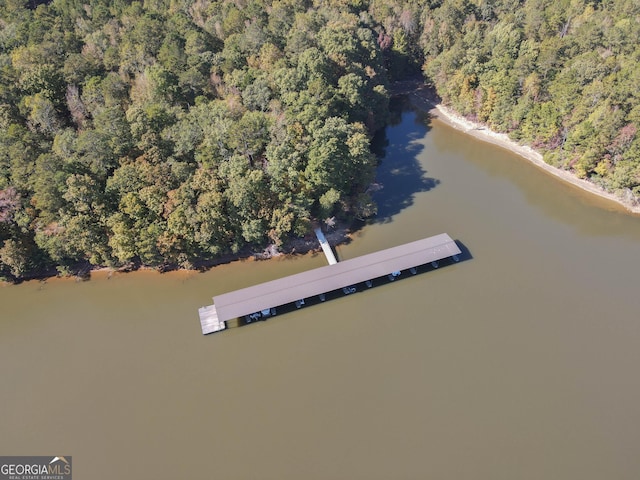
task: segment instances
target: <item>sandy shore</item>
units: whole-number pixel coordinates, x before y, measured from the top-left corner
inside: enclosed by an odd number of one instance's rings
[[[579,178],[570,172],[552,166],[544,162],[542,155],[530,147],[519,144],[509,138],[506,134],[496,133],[485,126],[468,120],[441,104],[435,102],[426,88],[419,87],[407,93],[411,102],[415,107],[426,111],[443,122],[480,140],[497,145],[512,152],[529,161],[549,173],[561,179],[590,193],[612,201],[623,207],[630,213],[640,215],[640,204],[631,202],[613,193],[607,191],[592,182]]]

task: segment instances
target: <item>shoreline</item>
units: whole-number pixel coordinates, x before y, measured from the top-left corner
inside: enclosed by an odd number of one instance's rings
[[[541,153],[528,146],[522,145],[509,138],[507,134],[495,132],[483,124],[471,121],[438,102],[429,91],[427,87],[423,85],[405,93],[413,107],[428,112],[434,117],[451,127],[484,142],[490,143],[505,149],[528,161],[557,178],[584,191],[604,199],[614,202],[628,214],[634,215],[640,215],[640,204],[630,202],[590,181],[578,178],[575,174],[550,165],[545,162]]]
[[[322,249],[314,233],[311,231],[302,237],[292,237],[280,246],[270,244],[260,251],[248,248],[235,254],[226,254],[214,260],[206,261],[194,261],[192,268],[186,268],[173,264],[162,267],[154,267],[142,265],[130,265],[117,268],[105,266],[97,266],[90,268],[80,268],[77,273],[68,275],[54,274],[52,270],[26,278],[22,278],[15,282],[0,280],[0,287],[16,285],[27,282],[36,282],[45,283],[58,280],[80,282],[89,281],[94,274],[110,279],[113,275],[124,274],[144,274],[155,273],[161,275],[172,273],[194,274],[207,272],[218,266],[240,261],[249,261],[258,262],[283,257],[293,257],[322,252]],[[340,223],[322,231],[332,247],[351,242],[354,229],[353,224]]]
[[[432,90],[420,80],[416,79],[397,83],[392,89],[391,97],[406,96],[413,107],[427,113],[447,125],[481,141],[493,144],[519,156],[557,178],[594,196],[613,202],[618,210],[633,216],[640,216],[640,202],[632,203],[590,181],[579,178],[571,172],[550,165],[545,162],[541,153],[528,146],[522,145],[511,139],[506,134],[493,131],[483,124],[469,120],[441,103]],[[260,261],[282,256],[304,255],[313,252],[319,252],[321,248],[313,234],[309,233],[303,237],[292,238],[279,247],[272,244],[268,245],[260,252],[249,249],[233,254],[228,254],[211,261],[195,261],[191,268],[186,268],[175,265],[169,265],[165,267],[152,267],[140,265],[133,265],[117,268],[101,266],[80,269],[76,274],[64,275],[56,274],[51,271],[21,279],[15,282],[0,280],[0,285],[12,285],[35,280],[42,282],[52,279],[73,279],[77,281],[87,281],[95,273],[109,277],[117,273],[151,272],[163,273],[179,271],[189,273],[197,273],[209,271],[216,266],[242,260]],[[348,243],[352,240],[352,226],[342,224],[324,233],[332,246]]]

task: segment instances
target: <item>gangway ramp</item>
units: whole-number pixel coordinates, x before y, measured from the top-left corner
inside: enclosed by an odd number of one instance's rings
[[[315,228],[314,230],[320,244],[329,264],[329,265],[333,265],[337,263],[337,260],[332,249],[322,231],[320,228]]]

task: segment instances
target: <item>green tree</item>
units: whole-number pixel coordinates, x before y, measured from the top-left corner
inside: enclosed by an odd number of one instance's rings
[[[28,271],[30,252],[26,246],[12,239],[6,239],[0,249],[0,272],[3,268],[8,271],[11,276],[17,279],[23,276]]]
[[[319,198],[331,189],[340,193],[343,198],[360,191],[372,181],[376,162],[369,149],[369,143],[365,128],[362,124],[349,124],[344,119],[337,117],[332,117],[327,119],[323,127],[314,132],[313,139],[310,145],[308,155],[309,160],[305,172],[305,176],[310,186]]]

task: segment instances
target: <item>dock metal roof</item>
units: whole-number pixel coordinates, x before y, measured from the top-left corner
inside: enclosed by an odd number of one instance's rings
[[[455,242],[446,234],[441,234],[340,262],[223,294],[213,297],[219,320],[226,321],[266,309],[283,305],[341,288],[353,285],[398,271],[407,269],[460,254],[461,251]]]

